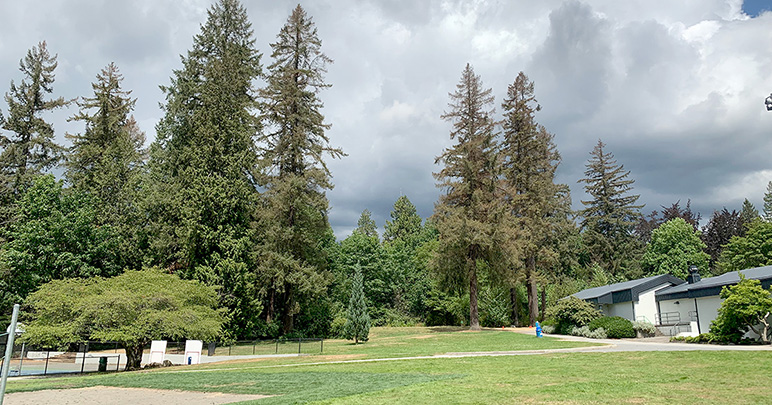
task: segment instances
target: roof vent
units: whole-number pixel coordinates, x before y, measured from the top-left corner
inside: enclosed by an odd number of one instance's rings
[[[698,283],[701,279],[698,268],[694,265],[690,265],[689,270],[689,274],[687,278],[687,282],[690,284]]]

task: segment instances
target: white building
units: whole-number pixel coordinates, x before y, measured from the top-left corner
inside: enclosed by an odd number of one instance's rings
[[[717,317],[717,311],[723,301],[719,296],[723,287],[737,284],[740,280],[739,274],[743,274],[747,279],[758,279],[766,290],[772,286],[772,266],[753,268],[709,278],[701,279],[697,268],[692,266],[686,282],[670,275],[661,275],[583,290],[572,296],[594,303],[607,316],[618,316],[634,321],[647,321],[654,324],[666,335],[688,335],[695,336],[709,331],[711,322]],[[751,333],[746,336],[757,337]]]
[[[683,281],[669,274],[665,274],[599,287],[587,289],[574,294],[574,297],[588,301],[597,305],[605,316],[619,316],[633,321],[642,320],[655,324],[657,317],[657,307],[655,295],[658,291],[685,283]]]

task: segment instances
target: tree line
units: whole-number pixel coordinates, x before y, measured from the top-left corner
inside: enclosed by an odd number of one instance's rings
[[[706,275],[769,263],[772,232],[772,181],[766,191],[763,219],[747,200],[741,211],[717,210],[699,232],[700,216],[678,202],[644,217],[630,175],[600,140],[591,153],[581,182],[590,196],[580,212],[572,212],[569,186],[554,182],[560,159],[552,134],[535,120],[539,109],[534,84],[522,71],[506,90],[498,117],[492,92],[467,64],[442,118],[452,124],[450,136],[455,143],[438,155],[435,177],[442,192],[433,215],[424,221],[406,195],[396,200],[382,235],[366,209],[351,235],[338,242],[329,224],[326,192],[334,188],[326,161],[347,156],[329,140],[321,95],[329,85],[324,77],[331,59],[325,55],[313,20],[300,5],[294,9],[271,46],[270,63],[262,61],[246,11],[238,0],[220,0],[207,11],[207,19],[167,85],[156,140],[146,147],[144,134],[131,114],[136,101],[123,86],[119,68],[111,62],[96,75],[91,94],[72,100],[53,97],[56,61],[42,41],[19,62],[23,79],[6,93],[7,115],[0,114],[0,305],[4,314],[50,280],[117,276],[128,270],[158,267],[169,273],[217,287],[219,305],[227,309],[226,335],[231,338],[346,335],[347,310],[362,318],[365,305],[373,325],[468,325],[472,327],[534,323],[555,300],[586,287],[666,272],[682,275],[688,264],[698,264]],[[79,111],[69,119],[83,124],[82,132],[66,135],[70,146],[56,144],[53,126],[43,118],[46,112],[74,104]],[[49,174],[60,167],[63,181]]]

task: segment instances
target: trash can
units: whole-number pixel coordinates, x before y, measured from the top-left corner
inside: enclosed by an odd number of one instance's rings
[[[192,363],[192,357],[189,356],[187,359],[187,365],[191,365]]]
[[[208,350],[207,355],[209,356],[213,356],[215,355],[216,347],[216,343],[214,342],[210,342],[208,345]]]
[[[107,370],[107,365],[108,361],[107,357],[100,357],[99,360],[98,371],[101,372],[106,372]]]

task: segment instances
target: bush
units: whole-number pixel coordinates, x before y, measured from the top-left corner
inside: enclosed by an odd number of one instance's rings
[[[583,326],[581,327],[573,327],[570,332],[571,335],[597,339],[603,339],[607,338],[606,331],[602,328],[598,328],[594,330],[590,329],[588,326]]]
[[[542,332],[545,334],[551,334],[555,333],[555,326],[549,325],[546,325],[542,326]]]
[[[592,330],[601,328],[605,329],[606,333],[609,338],[635,338],[636,334],[631,321],[617,316],[612,317],[604,317],[596,319],[589,323],[588,327]]]
[[[644,336],[653,336],[656,332],[656,327],[652,324],[648,322],[644,321],[636,321],[632,323],[633,329],[637,332]]]
[[[571,328],[575,326],[579,327],[588,325],[592,321],[601,317],[601,312],[593,307],[593,305],[586,301],[573,297],[569,297],[559,301],[556,305],[548,309],[547,314],[548,318],[556,322],[556,332],[562,334],[570,334]]]
[[[747,331],[751,330],[760,336],[765,343],[769,341],[769,322],[766,318],[772,309],[772,298],[768,290],[763,289],[759,280],[746,279],[741,273],[739,283],[733,286],[723,287],[719,297],[724,299],[718,311],[718,317],[711,323],[710,332],[720,342],[739,343]]]

